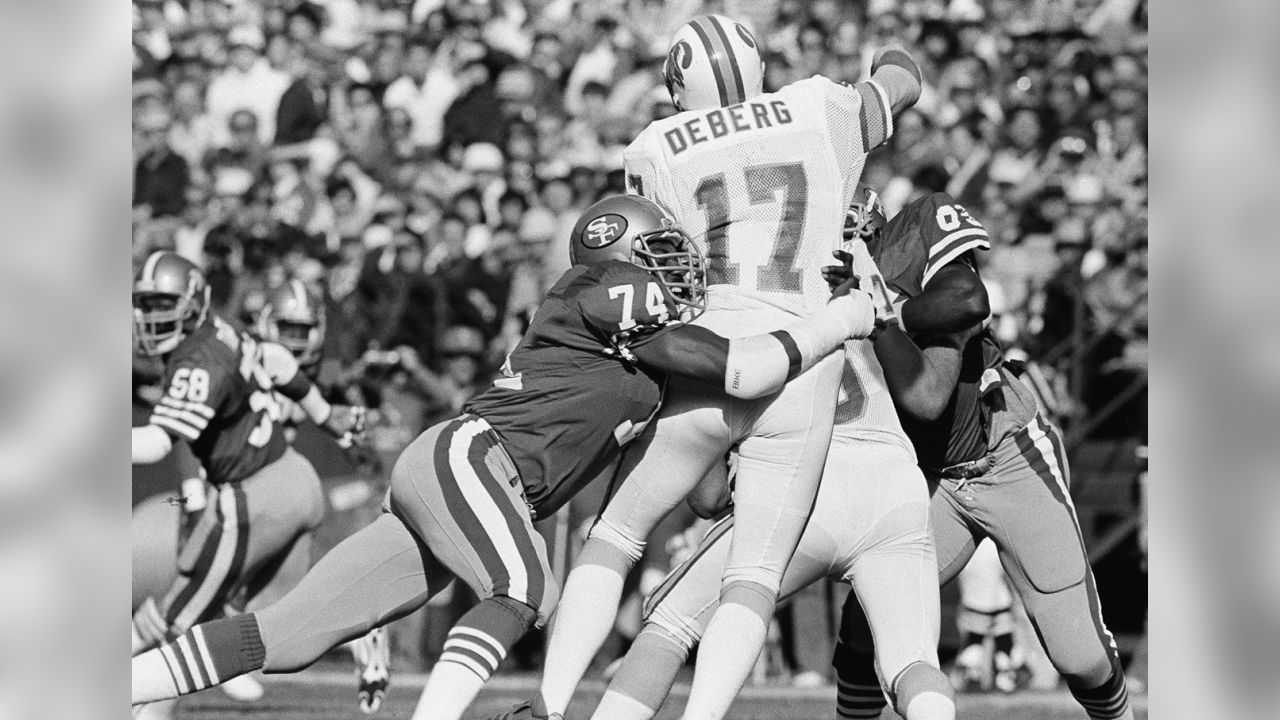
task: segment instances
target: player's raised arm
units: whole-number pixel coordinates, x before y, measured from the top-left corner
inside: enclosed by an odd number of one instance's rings
[[[900,47],[892,46],[879,50],[873,59],[871,70],[871,81],[885,94],[891,114],[895,115],[912,106],[918,101],[922,90],[922,74],[919,66],[906,50]]]
[[[722,383],[726,392],[737,397],[750,399],[777,392],[786,383],[841,346],[846,339],[866,337],[874,329],[875,313],[867,293],[856,291],[835,298],[814,316],[771,333],[729,340],[699,326],[681,325],[655,335],[651,340],[631,349],[640,364],[666,373],[712,383]]]

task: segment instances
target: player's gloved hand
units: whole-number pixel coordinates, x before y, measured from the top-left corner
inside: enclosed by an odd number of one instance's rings
[[[331,411],[329,416],[322,425],[324,429],[338,439],[338,444],[344,448],[349,447],[362,441],[368,414],[368,409],[362,406],[340,405],[336,404],[331,406]]]
[[[822,275],[832,292],[833,298],[845,294],[850,290],[860,287],[859,281],[852,268],[852,255],[845,250],[836,250],[831,254],[841,263],[837,265],[824,266],[821,270]]]

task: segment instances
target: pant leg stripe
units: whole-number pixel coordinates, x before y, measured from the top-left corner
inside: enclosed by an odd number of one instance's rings
[[[250,510],[242,482],[231,483],[231,491],[235,510],[236,536],[230,568],[215,597],[220,604],[225,603],[238,583],[244,579],[246,561],[250,535]],[[275,462],[280,462],[293,451],[288,447],[284,456]]]
[[[495,577],[495,593],[501,589],[500,579],[506,579],[506,594],[516,600],[528,603],[528,576],[516,537],[511,531],[503,512],[502,504],[496,503],[486,489],[477,469],[472,465],[469,455],[476,436],[485,431],[484,423],[476,420],[470,420],[463,424],[450,441],[449,454],[450,463],[457,486],[476,515],[494,547],[502,572]]]
[[[542,541],[532,527],[527,508],[518,493],[512,494],[513,489],[505,485],[508,481],[495,476],[486,461],[488,454],[495,446],[491,433],[481,431],[471,442],[467,454],[467,468],[475,475],[478,485],[486,494],[503,519],[506,531],[514,545],[515,555],[503,553],[504,565],[518,564],[520,568],[509,567],[508,572],[513,581],[512,590],[516,585],[514,580],[518,575],[524,578],[524,598],[510,594],[510,597],[540,609],[545,593],[549,568],[545,568],[535,548],[535,544]]]
[[[166,628],[172,625],[178,614],[190,603],[192,598],[205,581],[205,576],[211,567],[222,540],[223,529],[217,489],[211,488],[207,499],[208,507],[199,519],[195,529],[179,552],[180,561],[185,558],[188,551],[198,547],[198,555],[191,563],[192,572],[188,575],[180,574],[178,580],[164,599],[161,609]]]
[[[183,632],[200,620],[214,605],[221,606],[217,601],[218,591],[230,576],[240,542],[240,525],[235,491],[229,484],[218,489],[216,501],[218,506],[219,529],[211,538],[217,537],[215,551],[207,566],[203,565],[204,555],[200,559],[203,564],[197,567],[191,581],[196,588],[187,601],[171,612],[170,633]],[[201,573],[201,567],[207,568]]]
[[[433,451],[436,482],[448,512],[462,537],[461,541],[468,545],[479,560],[482,567],[475,570],[485,576],[478,578],[481,586],[471,588],[479,594],[491,592],[496,582],[503,577],[502,563],[492,540],[485,531],[484,527],[461,490],[450,457],[450,449],[455,435],[464,424],[465,419],[458,419],[449,423],[438,435]]]
[[[718,521],[709,529],[693,555],[669,573],[644,601],[642,609],[642,618],[647,619],[654,609],[658,607],[678,583],[688,573],[701,557],[707,553],[720,539],[726,536],[733,527],[734,515],[730,514]]]

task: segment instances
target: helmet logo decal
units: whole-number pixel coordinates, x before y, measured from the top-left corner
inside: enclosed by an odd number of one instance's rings
[[[627,220],[621,215],[610,213],[594,218],[586,227],[581,241],[586,247],[596,249],[606,247],[621,238],[625,233],[628,226]]]
[[[692,65],[692,50],[688,42],[681,40],[671,47],[664,65],[664,81],[669,93],[678,106],[685,87],[683,71]]]
[[[740,23],[734,23],[736,31],[741,38],[749,47],[753,48],[757,47],[756,41],[750,32]]]

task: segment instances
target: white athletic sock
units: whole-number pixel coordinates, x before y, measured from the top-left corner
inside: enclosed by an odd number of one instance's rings
[[[548,647],[541,685],[541,700],[547,712],[565,713],[576,688],[592,660],[612,629],[623,594],[624,575],[611,568],[593,564],[576,566],[569,574],[559,601]]]
[[[656,710],[647,706],[635,699],[613,690],[609,690],[603,695],[590,720],[650,720],[656,714]]]
[[[717,608],[704,634],[698,651],[695,675],[683,720],[719,720],[724,717],[730,705],[743,686],[763,647],[766,638],[767,622],[755,611],[739,603],[725,602]]]
[[[436,663],[431,672],[423,692],[412,716],[412,720],[459,720],[473,701],[485,682],[476,672],[458,663],[445,661]]]
[[[158,649],[154,649],[132,658],[131,703],[135,705],[141,703],[176,698],[179,694],[168,666]]]

